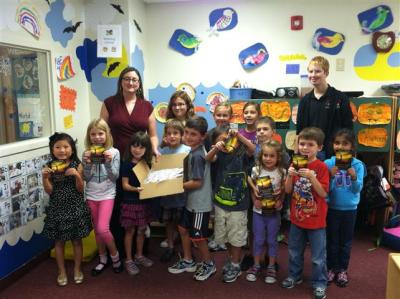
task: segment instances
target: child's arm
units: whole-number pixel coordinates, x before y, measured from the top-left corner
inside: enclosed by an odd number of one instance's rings
[[[234,131],[237,137],[239,141],[245,145],[246,147],[246,152],[249,157],[253,156],[256,148],[256,145],[254,144],[249,140],[237,131]]]
[[[205,158],[207,161],[211,162],[215,162],[217,159],[217,153],[225,147],[225,142],[223,141],[219,141],[214,145],[212,146],[210,151],[207,154]]]
[[[327,167],[324,163],[325,169],[325,173],[321,174],[321,175],[320,179],[324,178],[324,182],[326,177],[327,184],[322,184],[312,170],[311,170],[307,168],[300,168],[298,172],[300,176],[304,177],[309,179],[314,190],[320,197],[326,198],[328,194],[327,193],[328,186],[329,182],[329,172]]]
[[[183,183],[183,186],[184,190],[193,190],[198,189],[202,186],[203,182],[203,180],[199,179],[193,179],[188,181],[187,181]]]
[[[65,173],[66,176],[74,176],[75,178],[75,182],[76,188],[78,192],[83,193],[84,189],[83,173],[83,169],[82,164],[79,164],[77,168],[78,169],[72,168],[73,167],[67,169]]]
[[[53,185],[51,181],[50,182],[51,173],[53,172],[50,168],[46,166],[42,171],[43,185],[45,192],[49,194],[49,195],[52,193],[53,189]]]
[[[111,151],[105,151],[104,155],[105,157],[105,166],[107,174],[107,176],[110,180],[114,182],[118,179],[119,175],[120,161],[120,154],[118,150],[116,150],[114,156]]]
[[[89,151],[85,151],[83,154],[82,160],[83,168],[83,177],[86,182],[89,182],[93,176],[94,174],[92,171],[93,164],[92,164],[90,159],[91,155],[91,152]]]
[[[352,176],[351,177],[351,186],[350,190],[355,194],[360,193],[363,186],[364,172],[364,165],[361,163],[357,163],[359,164],[354,165],[354,168],[352,167],[347,170],[348,175]]]
[[[293,189],[293,178],[296,174],[297,175],[296,169],[292,166],[291,165],[288,169],[288,174],[285,183],[285,192],[289,194],[292,193]]]
[[[251,192],[251,197],[253,204],[256,209],[261,210],[262,208],[262,203],[259,196],[258,196],[253,192]]]
[[[129,178],[127,177],[122,177],[122,187],[124,191],[137,192],[141,192],[143,189],[143,187],[135,187],[130,185],[129,182]]]

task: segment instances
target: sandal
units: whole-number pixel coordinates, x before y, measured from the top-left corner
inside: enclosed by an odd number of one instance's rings
[[[57,277],[57,282],[58,286],[66,286],[68,282],[67,276],[65,275],[59,274]]]
[[[77,273],[79,274],[74,275],[74,278],[75,284],[81,284],[83,282],[84,278],[84,276],[82,272]]]
[[[101,262],[99,262],[99,263],[96,267],[91,270],[91,275],[93,276],[97,276],[102,273],[104,269],[109,265]]]

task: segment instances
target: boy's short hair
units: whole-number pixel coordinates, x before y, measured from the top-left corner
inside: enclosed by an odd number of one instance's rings
[[[302,139],[307,140],[312,140],[317,142],[318,146],[322,146],[325,138],[325,134],[324,133],[320,128],[314,127],[309,127],[305,128],[300,132],[298,136],[298,140]]]
[[[329,74],[329,67],[330,69],[329,61],[325,58],[321,56],[314,56],[310,61],[309,65],[314,64],[322,68],[325,73],[328,74]]]
[[[168,129],[170,128],[175,129],[179,131],[182,136],[184,131],[184,127],[182,123],[182,122],[176,119],[169,119],[166,123],[164,127],[164,134],[166,134]]]
[[[218,103],[214,108],[214,110],[213,114],[215,114],[218,109],[219,108],[224,107],[228,108],[230,116],[231,114],[232,116],[233,112],[232,107],[230,103],[228,102],[222,102]]]
[[[272,128],[270,129],[276,130],[276,125],[275,121],[270,117],[268,116],[264,116],[259,118],[256,120],[256,127],[259,124],[267,124]]]
[[[205,135],[206,134],[208,129],[208,125],[207,121],[204,117],[195,115],[187,120],[186,123],[185,127],[188,128],[197,130],[201,135]]]

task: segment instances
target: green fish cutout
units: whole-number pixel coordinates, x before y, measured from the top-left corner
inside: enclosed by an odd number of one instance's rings
[[[188,37],[185,33],[184,35],[183,33],[178,36],[177,41],[184,47],[189,49],[193,49],[197,50],[199,45],[201,42],[201,40],[196,37]]]
[[[377,8],[377,15],[375,19],[371,22],[369,26],[366,26],[366,21],[363,22],[362,27],[363,27],[362,30],[367,33],[370,33],[381,26],[385,23],[387,17],[390,10],[384,8],[380,6],[378,7]]]

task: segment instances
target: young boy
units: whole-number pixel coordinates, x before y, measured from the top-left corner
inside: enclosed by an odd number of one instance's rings
[[[223,282],[234,282],[241,273],[240,263],[241,255],[241,248],[246,244],[247,234],[247,210],[249,206],[249,194],[247,186],[247,168],[249,164],[249,158],[254,154],[255,145],[238,132],[230,131],[228,124],[224,127],[220,127],[214,133],[220,132],[219,136],[212,136],[216,143],[208,153],[205,159],[217,163],[217,171],[218,175],[216,176],[214,201],[215,207],[215,224],[214,229],[215,243],[220,244],[229,243],[229,252],[228,256],[231,260],[224,265],[223,278]],[[228,148],[226,138],[237,138],[237,147],[234,146],[235,142],[230,142],[233,148]]]
[[[206,134],[208,125],[206,119],[200,116],[195,116],[187,120],[184,132],[184,143],[191,148],[189,155],[185,158],[184,165],[184,181],[183,186],[186,199],[186,204],[182,214],[179,226],[179,232],[181,237],[184,257],[175,264],[167,269],[169,272],[175,274],[186,272],[195,272],[194,279],[200,281],[204,281],[217,271],[215,264],[211,259],[207,243],[209,218],[211,209],[211,193],[210,164],[205,159],[206,153],[203,144]],[[196,242],[202,261],[198,267],[192,257],[191,248],[191,241]]]
[[[329,172],[326,164],[317,159],[317,153],[322,150],[324,139],[324,134],[321,129],[314,127],[310,127],[302,130],[298,137],[298,149],[300,154],[307,156],[308,163],[306,167],[301,168],[297,170],[293,165],[289,167],[285,188],[286,193],[293,193],[291,202],[290,217],[291,223],[288,246],[289,252],[289,275],[282,283],[282,288],[292,288],[297,284],[302,283],[302,276],[304,256],[304,251],[308,240],[311,246],[312,272],[312,286],[314,290],[313,294],[315,299],[326,299],[327,276],[326,261],[326,233],[325,229],[326,225],[327,207],[326,199],[329,188]]]
[[[167,247],[162,255],[160,259],[162,262],[166,262],[170,261],[174,254],[174,237],[176,233],[176,228],[182,212],[182,210],[185,205],[184,193],[174,195],[161,197],[160,201],[160,205],[162,209],[162,219],[164,222],[166,227]],[[176,119],[170,119],[165,123],[164,132],[165,140],[167,145],[161,149],[161,154],[166,154],[189,153],[191,148],[183,144],[182,145],[182,140],[184,129],[182,122]]]

